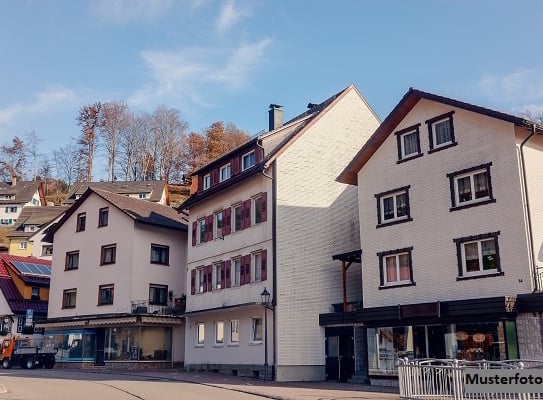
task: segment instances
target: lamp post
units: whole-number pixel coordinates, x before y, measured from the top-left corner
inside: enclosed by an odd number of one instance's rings
[[[270,294],[265,287],[261,295],[261,302],[264,307],[264,349],[265,353],[264,362],[265,373],[264,380],[268,382],[268,337],[267,330],[268,332],[267,321],[267,312],[270,307]]]

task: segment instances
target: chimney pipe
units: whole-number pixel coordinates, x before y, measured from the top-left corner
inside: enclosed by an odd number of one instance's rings
[[[269,131],[272,131],[276,129],[281,127],[283,124],[283,113],[282,106],[280,105],[274,104],[270,104],[268,114],[269,112]]]
[[[11,186],[16,186],[17,182],[17,178],[14,174],[11,179]]]

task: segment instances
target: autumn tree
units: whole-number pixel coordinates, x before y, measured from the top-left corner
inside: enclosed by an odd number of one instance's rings
[[[101,103],[99,102],[93,104],[84,106],[80,109],[78,117],[76,118],[77,124],[82,128],[82,133],[77,140],[78,153],[79,153],[77,169],[77,180],[82,181],[92,181],[92,174],[96,143],[96,137],[100,122]]]
[[[200,168],[208,162],[207,156],[206,141],[202,135],[195,132],[191,132],[188,136],[186,140],[185,149],[185,158],[187,161],[187,172],[191,172]]]
[[[122,135],[126,136],[126,132],[129,127],[130,119],[130,114],[126,102],[122,101],[103,102],[99,115],[99,127],[98,131],[100,135],[102,144],[105,149],[106,155],[108,162],[108,181],[112,181],[116,180],[115,172],[116,158],[116,154],[121,136]]]

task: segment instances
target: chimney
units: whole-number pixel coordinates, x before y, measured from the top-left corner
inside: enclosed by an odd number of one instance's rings
[[[12,188],[14,186],[16,186],[17,182],[17,178],[16,176],[12,176],[11,179],[11,184]]]
[[[281,127],[283,124],[283,113],[282,106],[275,104],[270,104],[268,114],[269,112],[269,131],[272,131],[276,129]]]

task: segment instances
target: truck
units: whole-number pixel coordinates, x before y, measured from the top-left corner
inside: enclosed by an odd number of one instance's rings
[[[8,369],[14,366],[19,366],[22,368],[31,369],[43,367],[49,369],[53,368],[55,364],[55,355],[59,349],[52,345],[46,345],[44,336],[36,334],[32,335],[16,335],[8,334],[4,339],[2,343],[2,351],[1,358],[2,368]]]

